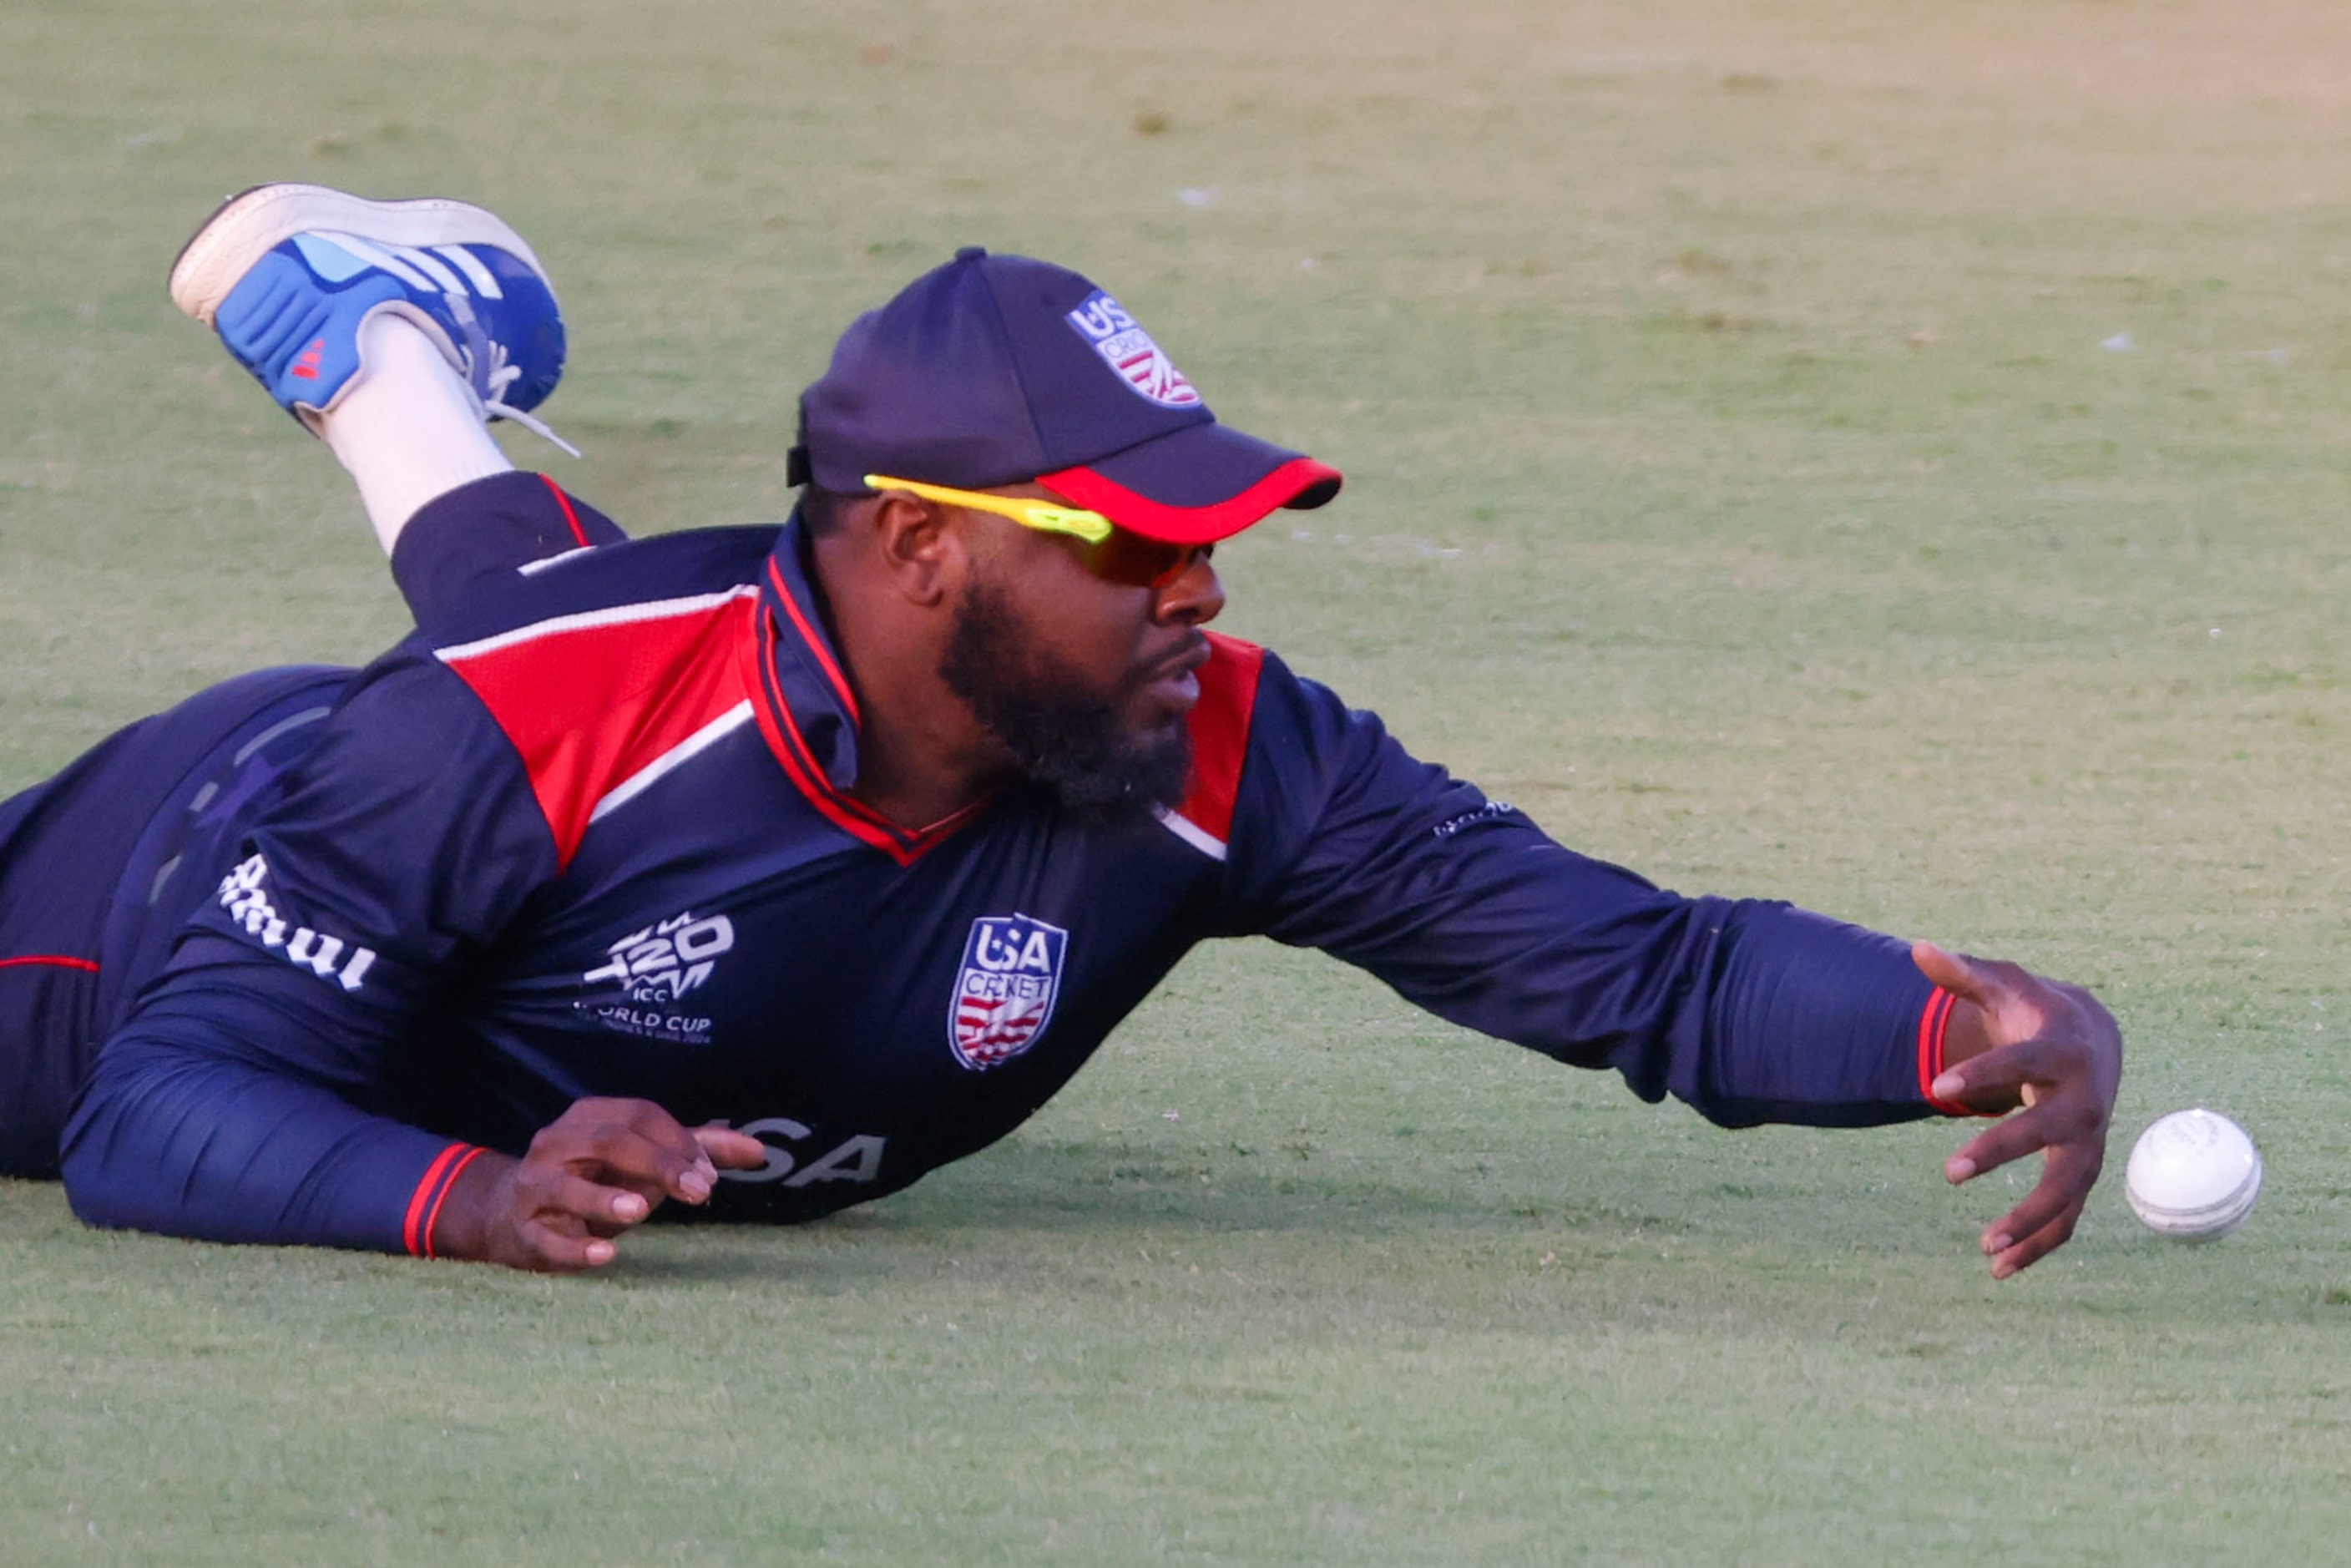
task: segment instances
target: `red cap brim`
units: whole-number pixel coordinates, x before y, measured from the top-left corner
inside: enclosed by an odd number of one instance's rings
[[[1092,466],[1078,466],[1039,476],[1037,482],[1078,506],[1101,513],[1121,527],[1149,538],[1179,545],[1209,544],[1245,530],[1278,508],[1314,508],[1336,496],[1343,478],[1335,468],[1301,455],[1282,463],[1239,492],[1212,504],[1186,507],[1157,501],[1116,482]]]

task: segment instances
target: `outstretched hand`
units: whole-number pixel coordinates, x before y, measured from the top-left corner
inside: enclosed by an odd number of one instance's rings
[[[708,1200],[719,1168],[751,1168],[764,1164],[768,1151],[757,1138],[716,1125],[687,1130],[657,1104],[638,1099],[590,1098],[575,1102],[557,1121],[538,1132],[523,1158],[485,1154],[468,1166],[446,1199],[433,1238],[436,1253],[544,1272],[575,1272],[603,1266],[616,1256],[615,1238],[645,1219],[666,1199],[699,1205]]]
[[[1930,1086],[1936,1099],[2002,1118],[1957,1149],[1945,1163],[1946,1178],[1957,1185],[2036,1151],[2043,1154],[2042,1178],[2021,1203],[1985,1229],[1980,1241],[1995,1278],[2006,1279],[2061,1246],[2071,1238],[2104,1163],[2105,1139],[2121,1074],[2122,1040],[2116,1020],[2085,989],[2041,978],[2012,963],[1967,957],[1918,942],[1912,957],[1927,978],[1956,996],[1945,1042],[1944,1069]]]

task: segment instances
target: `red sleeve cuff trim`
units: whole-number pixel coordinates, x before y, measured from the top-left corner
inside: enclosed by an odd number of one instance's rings
[[[1976,1113],[1967,1107],[1935,1096],[1930,1086],[1944,1071],[1948,1028],[1950,1014],[1958,998],[1947,990],[1938,988],[1929,996],[1921,1015],[1918,1040],[1918,1081],[1921,1095],[1932,1108],[1948,1116],[1968,1116]]]
[[[426,1216],[423,1232],[425,1257],[432,1260],[438,1257],[434,1239],[439,1214],[447,1197],[466,1168],[486,1151],[478,1146],[470,1148],[455,1163]]]
[[[403,1224],[402,1243],[410,1256],[433,1258],[432,1229],[448,1192],[459,1174],[484,1151],[478,1146],[455,1142],[442,1150],[427,1169],[411,1197]]]

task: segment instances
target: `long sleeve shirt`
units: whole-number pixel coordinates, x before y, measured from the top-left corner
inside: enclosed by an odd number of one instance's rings
[[[1719,1124],[1874,1124],[1928,1114],[1948,1007],[1895,940],[1777,903],[1680,896],[1556,843],[1518,810],[1406,752],[1380,723],[1255,645],[1217,636],[1189,723],[1196,753],[1188,798],[1155,819],[1089,826],[1039,787],[1017,787],[930,831],[906,831],[852,798],[861,718],[792,527],[691,532],[583,549],[485,578],[346,685],[304,751],[239,804],[166,934],[133,933],[150,960],[65,1133],[64,1174],[75,1210],[89,1222],[217,1239],[428,1252],[434,1212],[470,1148],[514,1151],[583,1095],[645,1097],[689,1125],[723,1120],[769,1145],[764,1168],[724,1174],[711,1216],[800,1220],[892,1192],[1006,1135],[1054,1093],[1194,944],[1255,934],[1333,954],[1442,1018],[1581,1067],[1614,1069],[1646,1100],[1674,1094]]]

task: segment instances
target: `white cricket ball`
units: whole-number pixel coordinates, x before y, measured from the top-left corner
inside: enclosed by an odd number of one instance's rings
[[[2251,1213],[2262,1186],[2264,1166],[2258,1150],[2246,1132],[2230,1118],[2202,1108],[2177,1112],[2159,1118],[2137,1139],[2126,1169],[2126,1192],[2130,1206],[2143,1223],[2158,1234],[2185,1242],[2213,1241],[2235,1229]]]

